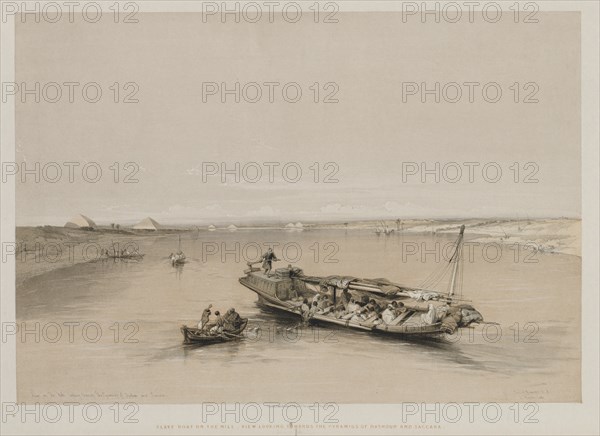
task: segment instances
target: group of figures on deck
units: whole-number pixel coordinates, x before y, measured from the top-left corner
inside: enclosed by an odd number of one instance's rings
[[[316,293],[311,300],[300,297],[295,299],[302,301],[294,303],[301,314],[303,319],[306,323],[317,314],[366,326],[391,325],[396,325],[412,313],[402,301],[381,301],[363,294],[362,296],[355,296],[345,287],[336,301],[332,300],[331,296],[325,293]],[[480,314],[468,305],[454,306],[443,304],[435,305],[430,301],[426,312],[420,313],[418,322],[423,325],[431,325],[443,321],[444,327],[449,331],[453,331],[460,324],[468,325],[481,319]],[[422,300],[427,299],[438,300],[438,295],[434,293],[423,293],[418,298]]]
[[[406,309],[403,303],[394,301],[384,306],[377,302],[376,300],[365,295],[360,299],[352,297],[348,289],[344,289],[337,304],[332,301],[329,295],[325,294],[316,294],[309,303],[308,298],[304,298],[302,302],[298,307],[304,321],[308,321],[316,314],[329,315],[339,319],[349,320],[355,322],[366,322],[376,325],[383,323],[390,323],[399,316],[406,313]]]

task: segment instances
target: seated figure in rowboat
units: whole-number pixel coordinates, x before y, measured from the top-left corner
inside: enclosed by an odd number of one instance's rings
[[[230,308],[224,316],[224,331],[234,331],[240,328],[243,322],[243,320],[240,315],[236,312],[234,308]]]
[[[209,331],[212,334],[219,334],[223,332],[225,322],[219,311],[215,311],[215,316],[217,317],[213,324],[211,324]]]

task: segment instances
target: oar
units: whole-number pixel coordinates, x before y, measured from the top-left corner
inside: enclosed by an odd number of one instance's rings
[[[225,336],[232,337],[242,339],[244,338],[244,336],[238,335],[224,331],[220,333],[223,335],[227,335]]]

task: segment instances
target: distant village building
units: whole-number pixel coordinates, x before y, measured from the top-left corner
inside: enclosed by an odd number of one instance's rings
[[[97,226],[95,222],[91,219],[85,215],[79,214],[67,222],[64,227],[69,228],[75,228],[87,230],[94,230]]]
[[[144,230],[155,231],[163,228],[161,225],[150,217],[147,217],[142,220],[133,226],[134,231],[135,230]]]
[[[216,227],[215,226],[211,224],[211,225],[208,226],[208,231],[215,231],[216,229]]]

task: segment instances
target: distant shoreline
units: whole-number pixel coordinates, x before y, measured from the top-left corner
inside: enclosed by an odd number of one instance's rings
[[[483,218],[383,218],[346,220],[342,219],[317,221],[313,220],[305,220],[301,221],[295,220],[259,221],[221,221],[196,223],[192,222],[161,222],[162,228],[158,231],[169,232],[196,230],[205,230],[212,225],[218,230],[225,230],[232,225],[240,229],[283,229],[292,224],[298,223],[304,228],[357,228],[374,227],[383,222],[391,227],[395,227],[398,221],[409,227],[426,224],[441,225],[462,223],[468,226],[472,224],[479,225],[483,223],[506,223],[540,221],[581,221],[580,217],[538,217],[534,218],[512,217],[508,218],[487,217]],[[17,225],[16,228],[29,228],[50,227],[59,228],[63,225],[33,224]],[[134,230],[135,222],[129,222],[120,225],[123,231],[143,232],[143,230]],[[101,224],[96,227],[102,230],[116,230],[108,224]]]
[[[581,221],[573,219],[517,220],[404,220],[400,222],[386,221],[363,221],[351,223],[307,224],[300,228],[293,228],[266,226],[241,227],[233,229],[226,228],[216,228],[214,232],[224,232],[262,230],[271,230],[289,233],[316,230],[344,230],[373,232],[373,236],[383,238],[400,234],[452,234],[457,232],[461,225],[466,225],[466,235],[476,236],[468,240],[472,242],[527,245],[545,253],[581,256]],[[116,229],[100,226],[95,230],[85,230],[53,226],[21,227],[17,226],[16,231],[16,286],[31,278],[57,269],[91,261],[75,248],[83,244],[89,244],[102,248],[111,248],[114,244],[121,247],[128,243],[135,244],[154,239],[192,231],[209,232],[207,227],[192,226],[178,229],[162,229],[154,231],[142,231],[129,228]],[[64,250],[64,255],[53,262],[35,260],[40,257],[40,250],[45,250],[47,258],[58,250]],[[392,234],[387,236],[383,233],[379,236],[374,233],[378,227],[381,231],[385,225]],[[96,255],[93,249],[91,256]]]

